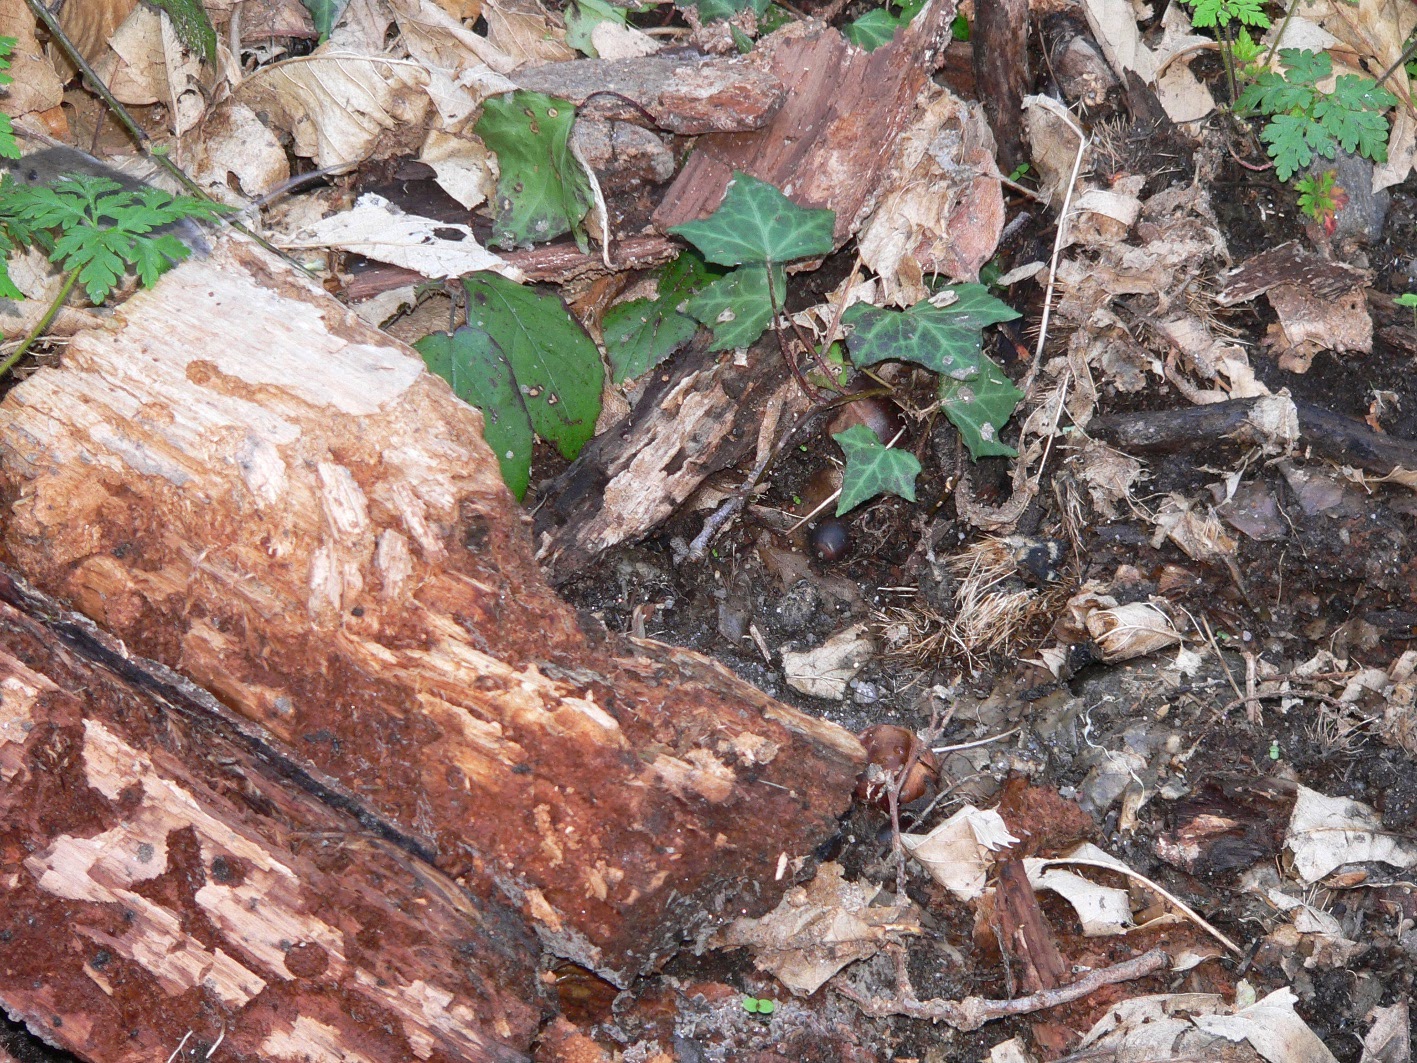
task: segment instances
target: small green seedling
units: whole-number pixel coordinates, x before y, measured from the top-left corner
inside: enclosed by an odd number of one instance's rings
[[[1320,174],[1313,174],[1295,181],[1294,187],[1298,193],[1297,203],[1303,213],[1322,226],[1331,236],[1335,230],[1337,212],[1349,201],[1346,191],[1336,184],[1336,171],[1328,170]]]
[[[1394,304],[1399,306],[1411,308],[1413,312],[1414,328],[1417,329],[1417,292],[1407,292],[1394,298]]]
[[[769,998],[757,998],[745,995],[742,1001],[743,1008],[750,1014],[766,1018],[774,1013],[776,1009],[776,1002]]]
[[[1281,759],[1281,748],[1278,739],[1272,739],[1269,750],[1269,758],[1274,761]]]

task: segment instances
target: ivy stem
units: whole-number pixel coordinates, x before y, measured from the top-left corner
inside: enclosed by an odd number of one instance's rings
[[[76,268],[69,271],[64,280],[61,290],[42,317],[26,336],[17,349],[0,363],[0,377],[4,376],[31,348],[39,336],[43,334],[56,317],[59,310],[69,297],[78,279],[80,269]]]

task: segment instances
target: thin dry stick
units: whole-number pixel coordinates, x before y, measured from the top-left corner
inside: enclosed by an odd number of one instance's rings
[[[1040,321],[1040,330],[1032,367],[1028,375],[1028,386],[1024,390],[1029,391],[1040,365],[1046,343],[1056,280],[1056,269],[1066,231],[1073,192],[1090,139],[1084,131],[1064,111],[1065,119],[1079,139],[1079,144],[1063,205],[1060,214],[1049,269],[1049,277],[1045,295],[1045,302]]]
[[[904,967],[903,954],[896,949],[898,995],[894,998],[869,997],[847,985],[838,986],[838,991],[854,1001],[869,1015],[880,1017],[900,1015],[938,1022],[943,1021],[964,1032],[973,1031],[996,1019],[1032,1013],[1086,998],[1101,987],[1148,976],[1171,966],[1171,957],[1158,947],[1130,961],[1092,971],[1067,985],[1008,1000],[995,1000],[973,996],[957,1001],[935,998],[922,1001],[915,996]]]
[[[1135,880],[1157,893],[1233,953],[1243,956],[1243,950],[1230,939],[1178,898],[1142,874],[1124,865],[1097,860],[1064,857],[1046,860],[1040,868],[1058,865],[1088,866],[1117,872]]]

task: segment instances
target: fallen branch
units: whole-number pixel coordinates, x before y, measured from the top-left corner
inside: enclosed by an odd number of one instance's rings
[[[898,946],[891,949],[897,963],[897,997],[869,997],[844,984],[837,989],[873,1017],[903,1016],[944,1022],[964,1032],[973,1032],[992,1020],[1036,1012],[1082,999],[1105,986],[1145,977],[1171,966],[1171,957],[1162,949],[1153,949],[1132,960],[1092,971],[1070,984],[1008,1000],[995,1000],[973,996],[957,1001],[934,998],[922,1001],[916,997],[905,968],[904,953]]]

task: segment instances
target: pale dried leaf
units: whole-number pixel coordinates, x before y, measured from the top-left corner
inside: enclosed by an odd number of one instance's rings
[[[983,893],[988,870],[994,862],[993,853],[1017,842],[998,813],[992,810],[982,811],[971,805],[967,805],[926,834],[902,834],[901,839],[906,849],[929,873],[934,879],[962,900],[973,900]]]
[[[789,686],[807,695],[836,700],[845,700],[849,682],[874,655],[876,648],[867,624],[855,624],[834,634],[817,648],[801,652],[783,651],[782,656],[785,679]]]
[[[469,227],[402,213],[382,197],[371,193],[360,197],[353,209],[327,218],[289,238],[273,241],[287,249],[318,248],[337,248],[413,270],[429,277],[456,277],[477,271],[492,270],[519,282],[523,275],[499,256],[481,247]],[[461,234],[461,239],[451,237],[454,233]]]
[[[558,19],[554,19],[537,0],[487,0],[484,7],[484,16],[488,25],[488,40],[500,51],[520,65],[562,62],[576,59],[576,53],[565,42],[565,31]]]
[[[1368,805],[1350,798],[1326,796],[1300,785],[1286,836],[1286,844],[1294,858],[1294,873],[1306,884],[1317,882],[1339,867],[1352,863],[1380,862],[1404,869],[1417,863],[1417,844],[1385,830],[1378,813]]]

